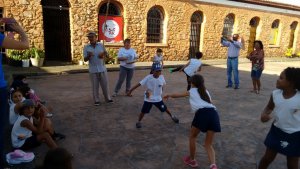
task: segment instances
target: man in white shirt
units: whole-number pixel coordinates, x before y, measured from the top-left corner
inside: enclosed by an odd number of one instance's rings
[[[89,32],[87,36],[90,42],[90,43],[85,46],[83,52],[84,57],[84,61],[89,61],[89,70],[92,87],[94,103],[95,107],[100,105],[99,90],[99,83],[100,83],[105,100],[108,103],[112,103],[113,101],[110,96],[109,91],[108,82],[107,71],[104,60],[107,55],[104,46],[100,43],[97,42],[97,36],[95,32]]]

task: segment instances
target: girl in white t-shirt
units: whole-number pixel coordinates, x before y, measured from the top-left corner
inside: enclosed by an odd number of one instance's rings
[[[258,169],[267,169],[269,165],[275,158],[278,153],[285,155],[287,158],[287,169],[299,169],[300,145],[300,68],[296,68],[288,67],[281,73],[277,81],[276,86],[277,89],[273,91],[269,101],[263,112],[262,111],[261,120],[262,122],[266,122],[272,119],[271,114],[273,111],[274,121],[264,143],[266,147],[266,151],[264,155],[260,161]]]
[[[40,117],[36,127],[34,124],[33,115],[35,111],[35,105],[33,101],[29,99],[27,99],[23,101],[19,111],[19,116],[15,123],[14,124],[11,135],[12,144],[14,148],[25,150],[31,149],[38,146],[43,142],[47,144],[49,148],[56,148],[57,146],[56,144],[48,132],[45,132],[43,128],[45,121],[45,115],[44,113],[40,113]]]
[[[191,85],[190,78],[198,72],[196,71],[200,71],[202,63],[200,59],[202,58],[203,54],[200,52],[196,52],[195,55],[196,56],[195,58],[191,58],[187,64],[174,69],[170,68],[169,70],[171,74],[172,73],[178,71],[182,71],[186,74],[187,80],[187,84],[188,84],[187,88],[187,92],[191,87]]]
[[[11,100],[9,112],[9,121],[12,126],[18,118],[19,115],[16,110],[18,110],[21,105],[22,105],[22,101],[26,100],[25,99],[23,96],[21,91],[19,90],[14,90],[13,92],[12,90],[11,96]]]
[[[184,97],[189,96],[189,100],[192,110],[195,114],[194,118],[192,122],[189,140],[189,147],[190,153],[183,158],[184,163],[192,167],[197,167],[198,165],[195,159],[196,147],[196,139],[199,133],[202,132],[206,133],[205,143],[204,146],[206,150],[210,163],[210,169],[217,169],[215,157],[215,153],[214,149],[212,145],[215,132],[221,132],[220,122],[218,113],[215,106],[211,102],[211,98],[208,91],[206,89],[204,83],[204,79],[201,75],[197,74],[191,77],[191,86],[192,86],[190,90],[182,93],[173,94],[169,94],[163,97],[167,100],[169,97],[174,98]]]

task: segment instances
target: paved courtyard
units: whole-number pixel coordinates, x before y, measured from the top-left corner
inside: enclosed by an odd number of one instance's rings
[[[29,77],[29,85],[54,108],[54,115],[52,119],[56,130],[67,135],[67,139],[57,142],[59,146],[64,147],[74,154],[74,169],[181,169],[190,168],[183,164],[182,157],[188,153],[188,142],[189,130],[193,116],[190,110],[188,98],[172,99],[165,102],[170,110],[179,118],[180,123],[176,124],[164,113],[153,107],[150,113],[142,120],[143,128],[135,129],[135,123],[143,103],[143,87],[139,88],[133,92],[133,97],[124,96],[124,83],[122,87],[121,96],[116,97],[113,104],[104,103],[102,94],[102,104],[97,107],[93,105],[91,93],[91,84],[87,73],[44,76]],[[240,63],[240,90],[226,89],[226,71],[224,63],[213,66],[204,66],[200,73],[205,77],[206,85],[212,96],[213,102],[220,113],[222,132],[217,134],[214,141],[217,163],[220,169],[255,169],[257,161],[263,154],[265,149],[263,142],[272,122],[260,123],[260,114],[267,103],[271,93],[275,88],[275,83],[279,73],[288,66],[300,66],[300,61],[293,62],[267,62],[265,71],[261,79],[262,83],[262,92],[258,95],[250,92],[252,85],[250,74],[250,63]],[[185,75],[180,72],[171,74],[166,70],[162,70],[167,83],[164,93],[182,92],[186,89]],[[203,144],[204,135],[200,134],[198,141],[196,158],[199,164],[199,169],[207,169],[209,165]],[[118,77],[118,71],[108,72],[111,94]],[[150,70],[136,70],[132,85],[138,83]],[[40,164],[47,149],[45,145],[35,150],[38,154],[34,163]],[[285,158],[278,155],[272,169],[285,169]]]

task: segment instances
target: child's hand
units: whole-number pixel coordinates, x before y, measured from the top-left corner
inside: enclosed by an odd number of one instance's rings
[[[129,90],[126,95],[127,96],[132,97],[132,93],[131,95],[132,91],[133,90]]]
[[[25,138],[27,137],[23,134],[19,134],[21,135],[18,135],[18,139],[21,140],[27,139]]]
[[[264,122],[268,122],[272,117],[268,114],[263,113],[261,116],[261,121]]]

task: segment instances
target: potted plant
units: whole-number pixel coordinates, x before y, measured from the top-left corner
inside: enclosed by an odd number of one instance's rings
[[[113,49],[109,49],[107,50],[108,56],[105,61],[107,65],[108,64],[117,64],[118,63],[117,56],[117,51]]]
[[[30,59],[33,66],[39,67],[43,66],[44,58],[45,58],[45,54],[44,50],[33,47],[34,48],[29,49],[31,54],[31,58]]]

